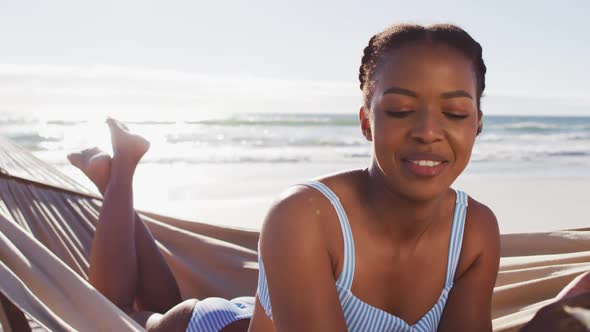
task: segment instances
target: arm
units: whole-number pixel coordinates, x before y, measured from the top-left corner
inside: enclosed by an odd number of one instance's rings
[[[462,249],[454,284],[446,305],[437,331],[492,331],[491,320],[491,302],[493,290],[498,272],[500,252],[500,240],[497,222],[493,212],[485,206],[475,201],[470,199],[466,220]]]
[[[276,332],[303,331],[341,332],[346,330],[345,322],[337,293],[332,262],[325,239],[322,224],[326,222],[327,210],[331,208],[327,200],[313,189],[306,188],[296,190],[278,202],[271,210],[266,219],[261,233],[260,252],[265,268],[272,308],[274,328]],[[322,210],[321,216],[315,212]]]

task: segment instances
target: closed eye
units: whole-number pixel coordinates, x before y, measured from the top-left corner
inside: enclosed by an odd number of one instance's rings
[[[413,110],[404,110],[400,111],[386,111],[386,114],[391,117],[398,118],[404,118],[410,115],[410,114],[414,112]]]
[[[468,114],[456,113],[450,112],[446,112],[444,113],[447,118],[454,120],[459,120],[464,119],[468,117]]]

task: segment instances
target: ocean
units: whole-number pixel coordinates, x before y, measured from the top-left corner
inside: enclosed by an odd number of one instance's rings
[[[275,196],[289,184],[343,169],[366,167],[370,159],[370,145],[360,133],[356,114],[241,114],[204,118],[178,117],[168,121],[165,115],[146,121],[144,114],[131,112],[123,119],[130,128],[148,138],[152,144],[150,151],[144,158],[136,176],[135,187],[136,205],[141,208],[188,218],[235,226],[258,228],[267,206]],[[483,178],[590,178],[590,117],[490,116],[485,116],[484,132],[477,138],[470,164],[462,177]],[[41,159],[50,163],[88,187],[92,186],[80,172],[69,165],[65,157],[70,152],[97,145],[110,152],[108,131],[103,119],[87,119],[83,114],[57,115],[53,117],[44,113],[22,113],[0,111],[0,135],[9,138]],[[243,214],[248,214],[248,221],[239,220]]]

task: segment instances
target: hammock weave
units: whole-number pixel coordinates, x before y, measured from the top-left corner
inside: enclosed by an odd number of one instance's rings
[[[141,328],[91,286],[87,283],[88,261],[92,240],[102,202],[101,198],[8,140],[0,138],[0,322],[5,331],[143,331]],[[258,270],[257,257],[258,232],[210,225],[202,223],[177,219],[139,210],[141,216],[154,236],[179,285],[183,298],[203,298],[213,296],[229,298],[255,294]],[[494,331],[515,331],[577,275],[590,269],[590,232],[586,229],[552,232],[502,235],[502,252],[501,267],[493,297],[493,319]]]

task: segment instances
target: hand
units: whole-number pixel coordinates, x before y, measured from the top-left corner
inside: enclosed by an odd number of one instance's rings
[[[576,332],[581,331],[583,332],[590,331],[590,293],[587,292],[579,295],[562,299],[554,303],[548,305],[539,310],[532,320],[519,331],[523,332]]]

